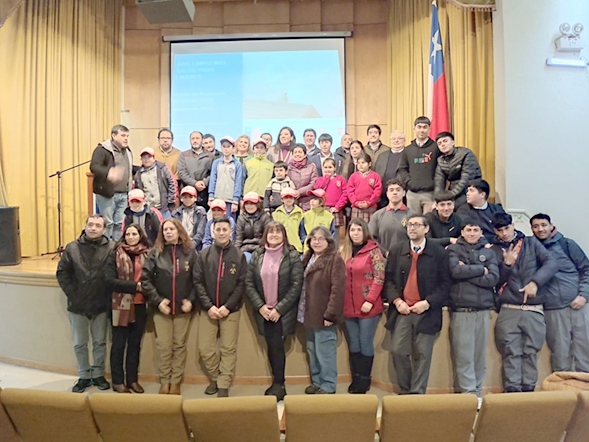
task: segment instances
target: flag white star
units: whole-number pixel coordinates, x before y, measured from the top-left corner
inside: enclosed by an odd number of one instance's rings
[[[433,50],[429,58],[433,58],[433,63],[435,63],[436,57],[437,52],[438,52],[442,50],[442,45],[441,47],[439,31],[438,29],[432,38]]]

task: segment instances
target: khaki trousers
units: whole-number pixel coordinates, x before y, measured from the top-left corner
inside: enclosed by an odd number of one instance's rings
[[[240,311],[237,311],[220,320],[213,320],[208,316],[207,312],[201,312],[199,320],[198,341],[199,354],[212,381],[216,381],[218,388],[229,389],[233,379],[236,363],[236,356],[239,327]],[[217,338],[219,341],[219,353],[217,353]]]
[[[186,347],[192,315],[187,313],[172,315],[166,315],[156,312],[153,319],[155,328],[156,344],[158,355],[160,384],[172,383],[173,384],[181,384],[184,373],[187,356],[187,349]]]

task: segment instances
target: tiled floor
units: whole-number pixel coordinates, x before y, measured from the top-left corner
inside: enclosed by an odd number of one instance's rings
[[[58,374],[4,363],[0,363],[0,388],[22,388],[55,391],[70,391],[77,379],[75,376]],[[236,385],[231,388],[230,396],[254,396],[263,395],[267,386],[255,385]],[[213,398],[217,396],[208,396],[203,393],[206,385],[198,384],[185,384],[182,388],[182,394],[184,399],[205,398]],[[287,382],[287,394],[304,394],[305,385],[295,385],[289,386]],[[159,384],[147,382],[141,382],[146,392],[156,394],[159,388]],[[389,393],[372,387],[369,394],[374,394],[381,398]],[[338,394],[347,394],[347,384],[338,384],[337,389]],[[281,417],[284,408],[282,402],[278,402],[278,413]],[[95,386],[87,390],[90,395],[99,391]],[[112,390],[104,391],[115,394]],[[380,405],[378,415],[380,417]]]

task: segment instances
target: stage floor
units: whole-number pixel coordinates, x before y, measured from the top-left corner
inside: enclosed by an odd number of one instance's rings
[[[42,257],[42,256],[27,258],[23,258],[21,264],[14,266],[0,266],[0,283],[20,284],[38,286],[48,286],[50,287],[57,286],[57,281],[55,275],[59,258],[52,259],[55,255]]]

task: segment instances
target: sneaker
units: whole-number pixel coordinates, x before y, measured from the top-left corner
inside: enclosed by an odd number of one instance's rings
[[[305,394],[316,394],[320,389],[320,388],[312,384],[313,385],[309,385],[305,390]]]
[[[328,392],[319,388],[316,392],[315,394],[335,394],[335,390],[334,392]]]
[[[228,389],[220,388],[219,388],[217,392],[217,397],[229,397]]]
[[[78,393],[82,393],[88,388],[92,386],[93,384],[91,379],[78,379],[78,380],[72,389],[72,392]]]
[[[106,390],[110,389],[110,383],[106,380],[104,376],[102,376],[92,379],[92,385],[96,386],[100,390]]]
[[[212,395],[218,392],[217,382],[216,381],[212,381],[205,390],[204,393],[208,395]]]

